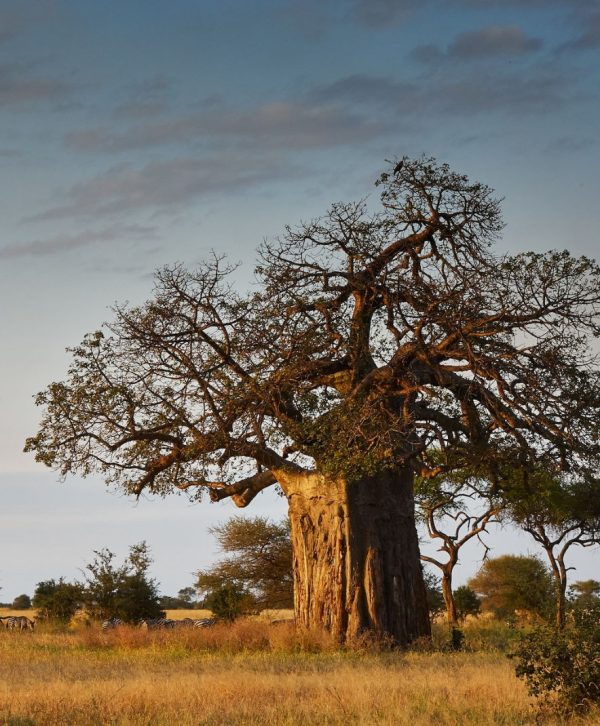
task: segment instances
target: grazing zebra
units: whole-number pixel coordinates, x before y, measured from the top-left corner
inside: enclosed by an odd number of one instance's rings
[[[203,628],[210,627],[216,624],[216,620],[207,618],[198,619],[186,618],[181,619],[173,621],[174,625],[171,627],[182,628]]]
[[[145,630],[164,629],[172,629],[176,627],[176,621],[172,619],[166,618],[151,618],[149,619],[144,619],[139,622],[139,627]]]
[[[193,620],[194,628],[205,628],[214,626],[218,620],[207,618],[203,618],[201,619],[197,619]]]
[[[102,622],[101,627],[102,632],[106,632],[125,624],[122,620],[116,617],[113,617]]]
[[[21,632],[24,630],[34,630],[34,622],[25,616],[10,616],[6,619],[7,621],[5,627],[9,630],[18,630]]]

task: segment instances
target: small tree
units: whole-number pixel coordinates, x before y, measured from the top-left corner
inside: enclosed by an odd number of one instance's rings
[[[252,610],[255,603],[251,594],[235,584],[221,584],[221,585],[209,591],[204,600],[204,606],[211,610],[215,617],[224,620],[232,622],[240,616]]]
[[[261,608],[293,608],[293,591],[292,550],[289,523],[286,519],[276,524],[263,517],[250,518],[240,517],[233,517],[225,523],[214,527],[209,530],[217,539],[221,552],[228,555],[211,568],[197,573],[197,589],[204,591],[220,591],[222,587],[232,588],[237,592],[247,592],[253,595],[255,606]]]
[[[517,495],[509,486],[506,493],[509,501],[511,518],[542,547],[548,560],[554,581],[556,625],[560,630],[565,624],[569,567],[566,562],[567,554],[572,547],[591,547],[600,543],[600,486],[597,479],[590,478],[575,478],[542,472],[536,472],[525,477],[524,485],[517,486]]]
[[[440,586],[439,578],[433,573],[424,569],[423,574],[426,590],[427,598],[427,602],[430,614],[433,618],[445,610],[445,604],[443,595]]]
[[[31,598],[26,594],[21,594],[15,598],[12,604],[12,608],[16,610],[26,610],[31,608]]]
[[[476,592],[467,585],[463,585],[455,590],[453,594],[458,619],[463,622],[468,615],[476,615],[480,612],[481,606],[481,601]]]
[[[600,582],[593,579],[582,581],[577,581],[572,584],[570,588],[570,599],[572,603],[584,606],[589,605],[595,605],[600,604]]]
[[[178,591],[178,598],[186,607],[191,608],[196,605],[196,589],[190,586],[183,588]]]
[[[142,542],[130,547],[129,556],[121,566],[114,565],[114,553],[107,549],[94,552],[96,556],[93,562],[86,566],[86,601],[91,614],[101,619],[117,617],[126,622],[134,622],[141,618],[163,617],[164,613],[160,606],[157,583],[147,575],[152,561],[146,543]]]
[[[552,604],[553,590],[552,578],[543,562],[538,557],[506,555],[486,560],[476,575],[467,585],[483,598],[481,604],[483,610],[493,612],[498,618],[510,618],[518,611],[523,611],[543,617],[547,616]]]
[[[456,625],[460,618],[456,604],[452,584],[454,570],[458,563],[461,549],[474,538],[481,540],[481,534],[486,531],[489,524],[495,521],[502,509],[502,505],[497,497],[495,484],[486,476],[479,476],[476,470],[458,469],[452,473],[428,477],[415,477],[415,497],[418,519],[425,524],[430,540],[441,543],[438,550],[442,553],[442,558],[421,553],[421,559],[439,569],[441,573],[441,584],[448,620],[451,625]]]
[[[85,596],[82,584],[65,582],[62,577],[57,581],[53,579],[41,582],[36,585],[32,603],[38,612],[38,618],[68,622],[84,602]]]

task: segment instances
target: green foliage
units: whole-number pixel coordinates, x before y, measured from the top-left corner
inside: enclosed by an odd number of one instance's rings
[[[437,577],[430,571],[425,569],[423,572],[423,577],[426,589],[427,603],[429,611],[431,616],[434,617],[445,611],[445,604],[442,592],[440,586],[439,578]]]
[[[15,598],[12,604],[12,608],[16,610],[26,610],[31,608],[31,598],[26,594],[21,594]]]
[[[558,710],[568,714],[585,710],[593,704],[600,704],[600,604],[579,610],[570,626],[562,630],[557,630],[547,627],[540,627],[523,637],[513,655],[516,660],[516,674],[525,679],[530,693],[544,699],[546,706],[553,705]]]
[[[576,581],[571,585],[569,594],[571,606],[577,608],[594,606],[600,602],[600,582],[593,579],[582,581]]]
[[[455,590],[453,594],[459,620],[464,620],[467,615],[476,615],[480,612],[481,606],[481,601],[476,592],[471,587],[464,585]]]
[[[293,599],[292,552],[289,525],[287,519],[276,524],[263,517],[247,518],[238,516],[230,519],[224,524],[211,528],[211,533],[216,537],[221,551],[229,556],[222,559],[210,569],[198,572],[196,586],[199,591],[206,593],[217,592],[225,588],[231,588],[235,591],[251,593],[256,607],[276,609],[293,607]]]
[[[196,598],[196,589],[192,587],[186,587],[179,590],[177,596],[161,596],[160,601],[161,608],[166,610],[177,609],[191,609],[198,608],[199,604]]]
[[[209,592],[204,601],[204,606],[212,611],[213,614],[216,618],[232,622],[240,616],[252,610],[255,604],[254,599],[249,592],[234,584],[223,584]]]
[[[114,564],[114,553],[107,549],[94,552],[96,556],[93,562],[87,565],[86,586],[85,590],[87,607],[91,615],[100,619],[116,617],[126,622],[134,622],[142,618],[164,617],[159,600],[157,583],[147,575],[152,561],[146,543],[142,542],[131,547],[128,558],[119,567]]]
[[[477,574],[467,583],[481,598],[481,606],[484,611],[491,611],[499,618],[512,618],[517,611],[524,611],[532,615],[548,617],[552,610],[554,587],[551,576],[543,562],[538,557],[505,555],[500,557],[486,560]]]
[[[83,604],[85,599],[84,590],[81,584],[65,582],[62,577],[57,581],[53,579],[37,583],[32,602],[33,606],[38,609],[38,618],[67,622]]]

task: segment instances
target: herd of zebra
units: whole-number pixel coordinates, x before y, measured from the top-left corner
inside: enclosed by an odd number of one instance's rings
[[[185,618],[176,620],[168,618],[154,618],[150,619],[143,619],[137,622],[137,626],[144,630],[172,629],[181,628],[205,628],[210,627],[216,624],[216,619],[203,618],[199,619]],[[101,631],[106,632],[115,628],[126,625],[126,623],[118,618],[111,618],[102,622]]]
[[[0,624],[4,626],[8,630],[16,630],[21,631],[34,629],[35,622],[25,616],[0,616]]]
[[[166,618],[154,618],[152,619],[143,619],[137,622],[137,626],[142,629],[146,630],[165,629],[188,628],[205,628],[213,626],[216,622],[216,619],[203,618],[199,619],[186,618],[178,620]],[[34,630],[35,622],[25,616],[0,616],[0,623],[5,629],[19,631]],[[111,618],[102,622],[101,627],[102,632],[106,632],[110,630],[127,624],[119,618]]]

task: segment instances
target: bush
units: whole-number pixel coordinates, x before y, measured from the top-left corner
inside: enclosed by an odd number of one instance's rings
[[[600,704],[600,604],[573,612],[573,621],[566,629],[559,631],[546,627],[540,627],[523,637],[512,657],[516,659],[516,675],[526,680],[529,692],[533,695],[547,699],[548,705],[554,705],[558,711],[568,714],[584,711],[594,704]]]
[[[468,615],[476,615],[480,612],[481,602],[476,593],[469,587],[465,585],[458,588],[454,592],[454,596],[455,604],[459,620],[464,621]]]
[[[224,585],[214,590],[204,600],[205,607],[211,610],[213,614],[216,618],[232,622],[240,616],[252,609],[255,604],[251,594],[244,590],[234,585]]]
[[[50,620],[68,621],[81,606],[84,599],[83,587],[79,584],[66,582],[61,577],[57,582],[53,579],[37,583],[32,603],[38,610],[38,617]]]
[[[27,610],[31,608],[31,598],[26,594],[21,594],[15,598],[12,604],[12,609],[19,610]]]
[[[148,571],[152,562],[148,548],[145,542],[130,546],[130,554],[123,564],[119,566],[114,563],[115,555],[107,548],[94,552],[96,556],[93,562],[87,565],[85,594],[87,611],[95,618],[104,619],[116,617],[131,624],[142,618],[164,617],[164,612],[159,601],[157,583],[149,577]]]

